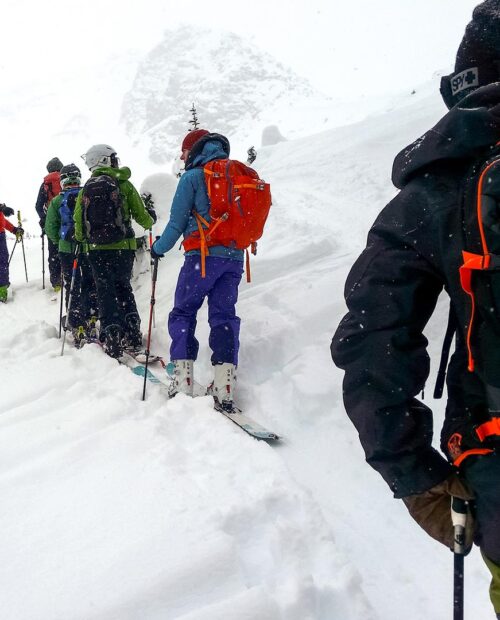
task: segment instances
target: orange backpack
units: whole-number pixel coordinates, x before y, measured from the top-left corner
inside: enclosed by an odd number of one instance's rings
[[[209,252],[209,247],[218,245],[242,250],[246,250],[246,259],[247,281],[250,281],[249,254],[247,248],[251,247],[252,254],[256,254],[257,241],[262,236],[266,220],[272,203],[270,185],[261,180],[255,170],[236,160],[222,159],[209,162],[204,167],[205,180],[210,204],[210,222],[206,221],[199,213],[193,212],[198,224],[198,230],[185,239],[183,243],[185,251],[199,249],[201,253],[201,275],[205,278],[205,259]]]
[[[61,191],[60,178],[60,171],[55,171],[50,173],[44,177],[44,187],[47,197],[47,201],[45,206],[45,210],[47,210],[48,206],[53,198],[58,195]]]

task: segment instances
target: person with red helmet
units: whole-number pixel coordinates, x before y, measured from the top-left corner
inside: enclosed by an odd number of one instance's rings
[[[244,252],[240,249],[223,245],[211,246],[203,268],[200,249],[190,249],[185,252],[185,261],[179,275],[175,295],[174,307],[169,315],[168,327],[171,338],[170,358],[176,368],[170,387],[171,396],[181,392],[191,396],[193,392],[193,366],[198,354],[199,344],[195,336],[197,313],[206,297],[208,302],[210,332],[209,343],[213,353],[211,360],[214,367],[214,381],[211,389],[215,400],[228,411],[232,411],[234,406],[233,399],[238,361],[240,320],[235,311],[239,286],[243,272]],[[159,258],[175,246],[181,235],[186,241],[198,228],[196,214],[209,221],[210,202],[205,181],[204,166],[209,162],[229,158],[230,144],[225,136],[202,129],[189,131],[181,143],[181,160],[185,162],[185,171],[181,178],[172,203],[169,221],[161,237],[153,245],[151,252],[153,258]]]

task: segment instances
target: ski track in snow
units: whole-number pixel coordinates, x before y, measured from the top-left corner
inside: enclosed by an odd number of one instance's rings
[[[39,249],[35,238],[26,242],[28,264],[32,279],[28,285],[19,282],[21,254],[16,252],[12,265],[14,300],[2,308],[4,329],[0,349],[7,387],[0,409],[0,490],[2,497],[0,549],[4,558],[0,578],[11,586],[0,594],[3,619],[93,618],[272,619],[330,618],[333,610],[345,619],[366,613],[369,607],[358,585],[357,573],[337,549],[332,533],[310,493],[294,481],[279,450],[252,439],[212,409],[209,397],[193,401],[181,396],[167,404],[149,383],[147,402],[140,402],[142,382],[91,344],[78,352],[67,344],[64,357],[60,356],[61,342],[57,337],[58,305],[33,274]],[[157,317],[169,307],[166,301],[158,307]]]
[[[241,283],[238,310],[242,320],[238,402],[253,418],[284,437],[275,447],[253,440],[212,409],[209,397],[192,400],[180,396],[166,403],[154,386],[147,384],[147,402],[140,401],[142,382],[91,344],[78,352],[68,345],[63,358],[57,333],[59,305],[41,286],[39,236],[25,240],[30,284],[25,284],[21,250],[17,247],[11,266],[13,300],[1,308],[0,354],[3,395],[0,405],[0,567],[2,620],[396,620],[441,620],[452,615],[452,555],[421,533],[378,476],[366,465],[355,431],[342,408],[342,374],[331,364],[329,340],[344,312],[343,286],[349,267],[364,244],[367,230],[382,206],[395,194],[389,178],[393,155],[437,119],[440,109],[430,97],[354,125],[260,150],[256,168],[272,184],[274,204],[258,256],[252,260],[252,284]],[[173,250],[160,264],[152,350],[168,355],[166,324],[182,254]],[[487,573],[476,550],[466,560],[466,616],[486,618],[492,616],[487,596]],[[199,314],[200,358],[196,366],[196,379],[207,384],[211,377],[205,307]],[[150,291],[147,259],[136,268],[135,289],[145,331]],[[435,367],[444,331],[445,300],[427,330]],[[168,216],[168,197],[161,196],[158,235]],[[29,213],[26,228],[37,236],[37,220]],[[443,403],[436,407],[438,423]]]

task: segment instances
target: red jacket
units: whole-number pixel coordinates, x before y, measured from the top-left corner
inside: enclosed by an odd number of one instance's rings
[[[7,220],[2,212],[0,212],[0,233],[4,233],[6,229],[11,232],[15,232],[14,231],[16,227],[13,225]]]

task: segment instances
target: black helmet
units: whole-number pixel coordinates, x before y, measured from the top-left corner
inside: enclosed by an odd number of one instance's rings
[[[54,157],[47,163],[46,167],[48,172],[50,173],[58,171],[60,171],[63,166],[62,162],[61,161],[58,157]]]
[[[65,187],[67,185],[80,185],[81,179],[81,172],[79,168],[75,164],[71,163],[62,167],[60,171],[60,182],[62,187]]]

